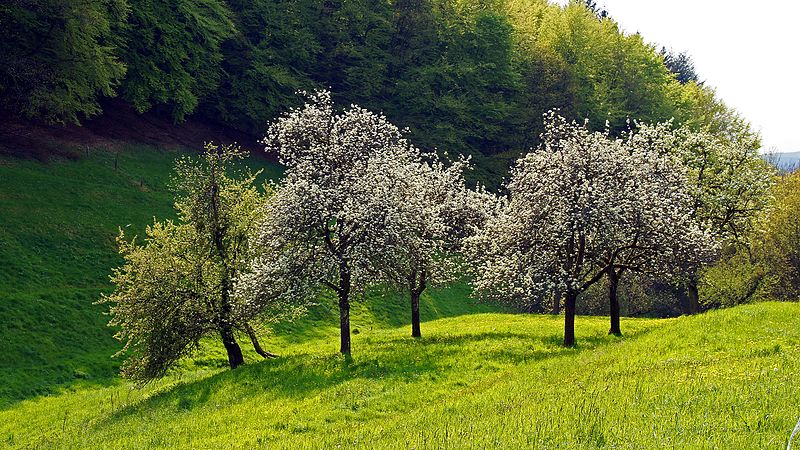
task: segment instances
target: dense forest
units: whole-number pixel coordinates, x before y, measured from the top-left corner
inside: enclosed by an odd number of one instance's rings
[[[140,112],[151,111],[179,122],[192,114],[260,137],[277,114],[302,102],[301,90],[329,89],[338,104],[354,103],[385,114],[394,123],[409,130],[409,138],[419,147],[472,155],[485,180],[502,177],[511,159],[539,143],[543,113],[557,107],[566,118],[587,120],[592,129],[625,130],[632,119],[650,123],[674,119],[675,124],[709,130],[728,139],[743,139],[758,148],[757,138],[745,120],[729,108],[696,76],[690,56],[656,48],[637,35],[623,32],[610,14],[589,1],[576,1],[564,7],[541,0],[470,1],[448,0],[217,0],[156,2],[151,0],[13,0],[0,6],[0,24],[6,37],[0,44],[0,95],[7,113],[50,122],[75,123],[102,112],[103,98],[119,96]]]

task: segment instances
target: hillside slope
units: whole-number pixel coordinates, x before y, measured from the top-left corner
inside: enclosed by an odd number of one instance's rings
[[[10,157],[0,158],[0,319],[0,400],[0,404],[51,391],[56,387],[77,382],[105,382],[115,375],[118,362],[109,358],[118,348],[101,307],[93,305],[103,291],[109,291],[109,273],[120,261],[115,250],[115,240],[119,227],[125,227],[128,235],[142,234],[145,226],[155,219],[174,217],[168,183],[174,159],[182,153],[147,146],[119,144],[115,151],[92,148],[69,159],[54,159],[47,163]],[[259,159],[254,163],[275,177],[278,171],[277,167]]]
[[[489,313],[441,319],[423,324],[424,339],[410,339],[406,327],[378,329],[354,336],[354,361],[348,362],[336,355],[333,336],[289,346],[281,359],[249,364],[235,371],[206,370],[165,380],[140,391],[121,384],[113,387],[85,389],[55,397],[26,401],[0,412],[0,441],[15,446],[41,446],[63,448],[500,448],[776,448],[784,445],[796,420],[800,362],[800,304],[755,304],[679,319],[631,319],[623,321],[624,339],[606,335],[607,318],[578,318],[579,349],[563,349],[557,344],[562,321],[553,317]]]
[[[123,145],[115,143],[117,150],[90,148],[88,152],[70,159],[52,159],[49,163],[0,156],[0,356],[0,406],[75,385],[89,386],[114,382],[120,360],[110,358],[120,348],[106,324],[105,307],[92,304],[112,288],[107,277],[121,262],[114,249],[118,227],[124,227],[127,236],[141,235],[153,218],[163,219],[174,217],[168,184],[174,160],[184,152],[177,150],[166,150],[144,145]],[[308,316],[296,322],[275,326],[275,338],[264,341],[280,353],[283,342],[300,342],[334,332],[339,317],[333,302],[323,298]],[[356,303],[353,312],[354,333],[375,327],[398,326],[408,321],[405,299],[396,294],[373,291],[366,302]],[[423,298],[422,313],[425,320],[475,312],[497,311],[496,307],[475,304],[468,299],[467,287],[457,284],[452,289],[430,293]],[[225,356],[212,347],[195,360],[193,364],[214,367],[226,364]],[[264,159],[250,158],[249,165],[264,171],[262,179],[279,177],[280,168]]]

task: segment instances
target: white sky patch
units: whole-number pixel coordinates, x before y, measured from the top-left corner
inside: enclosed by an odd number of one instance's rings
[[[598,6],[605,8],[627,33],[640,32],[646,41],[673,49],[678,52],[687,51],[692,57],[701,80],[716,88],[719,96],[730,106],[735,108],[762,133],[764,151],[774,149],[781,152],[800,151],[800,132],[798,123],[800,103],[800,51],[800,25],[796,22],[800,14],[800,2],[788,0],[735,1],[715,0],[672,0],[668,2],[659,2],[639,0],[597,0]],[[556,3],[565,4],[568,0],[557,0]]]

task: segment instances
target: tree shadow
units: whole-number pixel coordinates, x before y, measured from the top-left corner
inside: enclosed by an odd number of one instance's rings
[[[411,325],[409,294],[385,287],[375,287],[351,299],[351,323],[356,334],[366,328],[395,328]],[[471,289],[468,283],[462,280],[445,287],[425,290],[420,300],[421,320],[424,322],[438,319],[491,312],[509,312],[508,308],[501,305],[485,303],[471,298]],[[325,337],[338,325],[338,301],[331,292],[324,291],[318,296],[317,304],[310,308],[306,315],[293,321],[274,324],[269,327],[273,333],[287,342],[297,343]]]
[[[599,333],[580,337],[579,346],[572,348],[561,347],[561,336],[508,331],[490,331],[477,333],[451,334],[433,334],[425,338],[397,337],[382,338],[361,347],[366,353],[349,358],[336,354],[300,353],[244,366],[234,370],[222,372],[197,381],[185,382],[160,392],[136,404],[123,407],[102,422],[121,420],[130,416],[161,409],[187,410],[208,404],[214,392],[235,389],[234,398],[241,399],[266,395],[274,399],[303,399],[336,388],[346,382],[359,379],[381,379],[389,382],[408,383],[444,372],[463,361],[465,371],[474,367],[475,358],[462,358],[465,352],[476,351],[481,355],[477,368],[494,366],[505,367],[570,356],[622,341],[618,338]],[[642,327],[626,335],[627,339],[635,338],[651,331],[655,327]],[[531,342],[526,347],[519,342]]]

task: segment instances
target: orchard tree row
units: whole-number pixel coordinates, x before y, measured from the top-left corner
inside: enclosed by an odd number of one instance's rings
[[[451,161],[417,148],[386,117],[355,106],[337,111],[327,90],[307,95],[308,101],[273,122],[263,142],[269,152],[276,153],[286,169],[283,179],[256,189],[251,172],[234,174],[230,164],[244,155],[235,148],[208,146],[200,162],[184,159],[176,165],[177,221],[157,222],[148,228],[144,244],[118,239],[125,263],[112,277],[118,289],[103,300],[111,305],[112,325],[121,327],[117,337],[126,342],[124,374],[139,381],[161,377],[174,362],[191,352],[205,335],[216,334],[222,340],[232,369],[244,362],[236,336],[247,335],[261,356],[274,356],[260,346],[253,323],[263,324],[299,315],[326,290],[338,299],[341,354],[351,355],[350,303],[371,286],[393,286],[408,294],[413,336],[421,338],[419,300],[424,290],[468,274],[478,298],[526,307],[564,306],[564,346],[574,346],[576,305],[584,291],[604,279],[609,283],[610,333],[620,334],[619,280],[634,272],[685,284],[693,301],[687,313],[698,312],[697,274],[754,229],[757,215],[769,205],[774,174],[751,146],[669,123],[632,124],[623,132],[597,131],[552,112],[545,115],[540,145],[517,161],[500,196],[464,181],[471,164],[465,157]]]
[[[507,166],[478,157],[510,152],[512,158],[522,150],[538,145],[542,113],[557,107],[567,119],[589,119],[589,129],[623,131],[630,116],[652,124],[674,118],[676,125],[754,137],[746,123],[716,97],[713,90],[699,80],[688,57],[653,48],[637,34],[624,34],[612,17],[589,2],[575,1],[562,8],[545,0],[474,1],[438,0],[34,0],[13,0],[0,6],[0,21],[5,37],[0,43],[0,103],[8,113],[57,122],[74,122],[102,112],[103,98],[119,96],[142,113],[151,110],[179,121],[193,114],[257,135],[289,105],[299,106],[296,90],[330,89],[342,104],[356,103],[375,111],[383,111],[392,122],[410,128],[410,138],[425,151],[438,147],[473,156],[483,179],[497,183]]]

